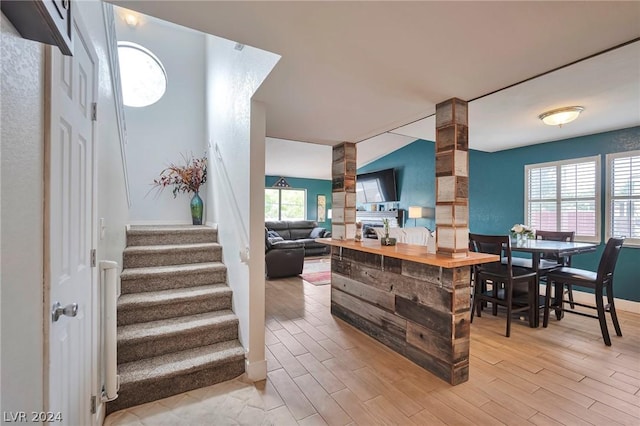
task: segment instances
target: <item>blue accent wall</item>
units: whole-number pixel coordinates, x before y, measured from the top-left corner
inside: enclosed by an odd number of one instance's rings
[[[293,189],[306,189],[306,220],[317,220],[317,195],[326,195],[326,208],[327,210],[331,208],[332,198],[332,187],[331,180],[312,179],[288,177],[285,177],[285,179]],[[270,187],[282,177],[280,176],[271,176],[267,175],[265,178],[265,186],[266,188]],[[318,224],[330,230],[331,224],[331,220],[327,218],[325,222]]]
[[[424,140],[418,140],[410,144],[358,169],[356,173],[365,173],[390,168],[394,168],[396,172],[396,182],[399,200],[399,208],[408,211],[409,206],[435,207],[435,143]],[[416,225],[426,227],[430,229],[435,229],[435,219],[416,219]],[[407,219],[407,226],[414,226],[414,219]]]
[[[475,233],[496,234],[506,234],[515,223],[524,223],[524,165],[601,155],[601,194],[601,236],[605,240],[605,205],[606,154],[640,149],[640,126],[626,129],[562,140],[492,153],[471,150],[469,155],[470,173],[470,230]],[[419,140],[359,169],[358,173],[393,167],[398,170],[398,188],[401,200],[401,208],[416,205],[431,207],[435,206],[435,163],[433,142]],[[615,297],[640,302],[640,248],[623,247],[615,271]],[[595,253],[573,256],[573,267],[593,270],[597,269],[604,245],[600,245]],[[419,219],[418,225],[431,227],[426,219]]]

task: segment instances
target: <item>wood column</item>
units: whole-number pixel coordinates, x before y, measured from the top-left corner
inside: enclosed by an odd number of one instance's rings
[[[350,239],[354,239],[356,230],[355,224],[356,220],[356,171],[357,167],[356,162],[356,143],[345,142],[341,144],[333,147],[332,164],[332,238],[341,240]]]
[[[436,221],[437,231],[436,236],[437,254],[453,257],[466,257],[468,253],[468,218],[469,214],[468,205],[468,111],[467,102],[456,98],[452,98],[436,105]]]

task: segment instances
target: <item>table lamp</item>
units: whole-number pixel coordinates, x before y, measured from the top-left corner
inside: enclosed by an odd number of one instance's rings
[[[413,218],[414,220],[414,227],[417,226],[417,218],[422,218],[422,207],[418,206],[410,206],[409,209],[408,213],[408,217],[409,219]]]

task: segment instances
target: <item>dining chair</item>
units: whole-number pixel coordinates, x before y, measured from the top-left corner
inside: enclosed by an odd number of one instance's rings
[[[541,277],[546,280],[547,272],[558,267],[571,267],[571,256],[559,256],[554,253],[541,255],[541,261],[539,267]],[[573,242],[575,237],[575,232],[571,231],[566,232],[562,231],[550,231],[536,230],[536,239],[543,240],[556,241]],[[568,284],[567,287],[567,293],[571,309],[575,308],[573,296],[572,285]]]
[[[481,318],[482,302],[492,303],[494,316],[496,315],[498,305],[506,307],[507,313],[506,337],[510,337],[512,313],[528,311],[529,325],[533,326],[534,311],[537,307],[537,279],[536,272],[522,268],[512,266],[511,240],[509,235],[502,236],[469,234],[470,244],[474,251],[493,254],[506,258],[506,265],[499,261],[478,266],[475,270],[475,281],[473,303],[471,315],[471,322],[473,322],[474,312],[477,312],[477,316]],[[486,282],[491,282],[491,290],[486,289]],[[522,288],[521,283],[527,283],[526,288]]]
[[[556,298],[554,305],[555,311],[571,313],[598,319],[605,345],[611,346],[611,341],[608,331],[605,314],[608,310],[611,316],[617,336],[622,335],[615,308],[613,290],[613,277],[619,253],[625,238],[610,238],[606,245],[599,264],[597,272],[569,267],[561,267],[547,272],[547,283],[543,327],[547,327],[549,319],[551,286],[561,286],[555,290],[562,296]],[[563,305],[569,301],[563,299],[564,288],[569,285],[593,289],[595,293],[595,306],[573,301],[574,305],[597,310],[597,315],[586,313],[576,310],[565,310]],[[606,292],[607,304],[604,304],[604,292]]]

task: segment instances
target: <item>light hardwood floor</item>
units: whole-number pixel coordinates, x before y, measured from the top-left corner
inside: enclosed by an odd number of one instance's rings
[[[511,338],[504,337],[505,316],[492,317],[488,312],[473,321],[471,332],[470,381],[453,387],[338,319],[330,315],[330,285],[314,286],[296,277],[266,282],[266,337],[268,368],[268,379],[255,385],[241,378],[111,414],[106,425],[323,425],[374,424],[423,425],[515,425],[640,424],[640,315],[619,312],[624,337],[612,337],[613,345],[607,348],[602,341],[597,320],[569,315],[559,322],[552,317],[549,328],[530,329],[523,320],[513,322]]]

